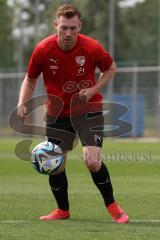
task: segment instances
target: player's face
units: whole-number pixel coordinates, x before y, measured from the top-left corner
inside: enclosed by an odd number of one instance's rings
[[[67,51],[71,50],[76,44],[77,41],[77,37],[80,31],[81,27],[81,23],[77,16],[75,16],[69,19],[63,16],[60,16],[55,22],[55,28],[57,32],[58,36],[58,41],[59,45],[62,50]]]

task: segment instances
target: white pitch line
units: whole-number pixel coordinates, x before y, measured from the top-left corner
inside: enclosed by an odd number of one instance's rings
[[[147,219],[149,220],[145,219],[132,219],[128,222],[135,223],[160,223],[160,219]]]
[[[0,220],[0,223],[28,223],[34,221],[32,220]]]
[[[130,222],[128,223],[160,223],[160,219],[132,219],[128,221]],[[0,220],[0,223],[8,223],[6,224],[11,223],[11,224],[14,223],[31,223],[31,222],[33,223],[34,221],[38,221],[38,219],[36,220]]]

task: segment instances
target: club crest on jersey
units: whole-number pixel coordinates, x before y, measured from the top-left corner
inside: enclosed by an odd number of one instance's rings
[[[83,66],[85,63],[85,56],[76,56],[75,61],[76,59],[76,63],[80,66]]]

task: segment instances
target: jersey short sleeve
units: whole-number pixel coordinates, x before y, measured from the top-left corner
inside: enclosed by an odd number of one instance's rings
[[[111,65],[113,61],[113,60],[109,53],[97,42],[96,45],[96,53],[95,51],[96,56],[95,58],[97,67],[99,68],[101,72],[107,71]]]
[[[32,54],[29,62],[27,71],[28,75],[28,77],[32,78],[36,78],[41,74],[42,70],[42,66],[43,60],[44,58],[43,53],[40,47],[37,45]]]

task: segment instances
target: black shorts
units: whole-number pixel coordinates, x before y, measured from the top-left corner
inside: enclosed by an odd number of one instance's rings
[[[55,118],[51,116],[47,116],[46,133],[47,138],[48,136],[48,141],[50,141],[58,145],[62,148],[63,151],[70,150],[72,150],[76,141],[77,137],[79,138],[82,144],[82,146],[95,146],[102,147],[103,139],[103,123],[104,121],[103,116],[103,112],[90,112],[85,115],[81,116],[75,116],[71,118],[70,117],[60,118],[55,119]]]

